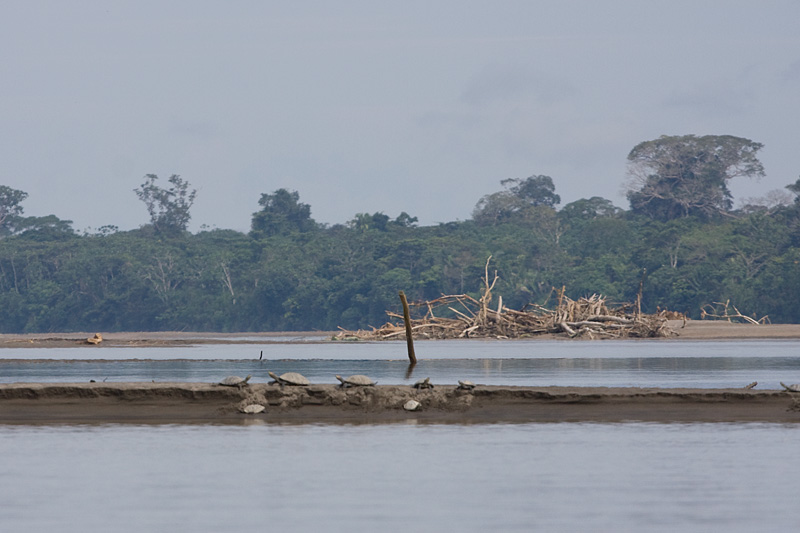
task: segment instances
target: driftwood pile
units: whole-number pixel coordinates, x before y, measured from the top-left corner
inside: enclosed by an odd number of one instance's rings
[[[730,304],[730,299],[725,302],[713,302],[701,308],[701,319],[717,319],[726,320],[729,322],[741,320],[744,322],[755,325],[770,323],[768,315],[763,316],[762,318],[757,320],[741,313],[735,305]],[[729,305],[735,311],[730,313]]]
[[[670,314],[666,310],[652,315],[642,314],[631,305],[612,308],[608,306],[604,298],[598,295],[573,300],[564,295],[565,289],[558,290],[555,309],[549,309],[539,305],[527,306],[521,310],[513,310],[503,305],[502,296],[498,298],[497,306],[492,304],[492,291],[498,279],[496,271],[490,283],[487,261],[481,299],[477,299],[465,294],[457,295],[445,295],[434,300],[409,305],[425,312],[424,317],[411,320],[412,337],[419,339],[490,338],[523,338],[546,334],[557,334],[590,339],[639,337],[644,338],[669,336],[672,332],[668,325]],[[401,340],[407,337],[402,315],[387,311],[390,319],[399,319],[399,323],[389,322],[378,328],[354,331],[343,330],[333,337],[337,340]],[[446,308],[449,312],[442,314],[441,310]],[[436,316],[446,314],[450,316]]]

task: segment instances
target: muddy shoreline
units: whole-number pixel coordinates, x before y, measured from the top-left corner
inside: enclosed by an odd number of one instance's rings
[[[343,389],[335,385],[314,385],[307,387],[287,387],[265,384],[253,384],[240,389],[205,383],[138,383],[20,383],[0,385],[0,424],[105,423],[164,424],[219,423],[223,424],[264,423],[383,423],[396,422],[431,423],[598,422],[767,422],[800,423],[800,394],[777,390],[542,387],[482,386],[470,392],[458,390],[454,385],[440,385],[432,390],[417,390],[409,386],[384,385]],[[266,406],[264,413],[248,415],[239,410],[246,405],[255,403]],[[421,402],[421,411],[408,412],[402,407],[410,398]]]

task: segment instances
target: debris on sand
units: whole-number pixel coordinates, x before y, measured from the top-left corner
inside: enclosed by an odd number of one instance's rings
[[[496,271],[491,282],[489,274],[489,261],[487,261],[480,300],[466,294],[454,295],[444,295],[434,300],[409,305],[425,310],[424,317],[411,320],[412,335],[418,338],[430,339],[481,338],[521,338],[547,334],[556,334],[570,337],[591,339],[636,337],[640,338],[667,337],[673,333],[668,324],[669,319],[675,319],[675,312],[661,311],[655,314],[644,314],[639,311],[640,305],[609,306],[603,296],[597,295],[573,300],[565,295],[565,287],[557,291],[557,301],[554,310],[538,305],[526,306],[521,311],[504,307],[501,295],[496,306],[492,304],[493,290],[498,279]],[[404,322],[395,323],[389,322],[371,330],[348,331],[343,329],[333,336],[333,340],[402,340],[407,336]],[[387,311],[390,318],[402,320],[403,316]]]

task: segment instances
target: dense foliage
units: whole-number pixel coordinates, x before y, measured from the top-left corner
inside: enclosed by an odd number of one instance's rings
[[[27,194],[0,186],[0,332],[183,330],[214,331],[331,330],[339,326],[350,329],[383,324],[386,309],[399,309],[398,290],[404,290],[410,300],[432,299],[444,294],[469,293],[477,297],[487,256],[501,278],[494,290],[508,307],[552,303],[553,287],[563,287],[571,298],[599,293],[616,302],[634,301],[643,277],[643,311],[669,308],[697,318],[703,305],[729,299],[743,312],[781,322],[800,322],[800,207],[798,200],[732,211],[725,201],[714,205],[725,215],[687,210],[625,211],[601,197],[582,199],[557,209],[560,200],[549,176],[533,176],[524,180],[504,180],[505,190],[479,200],[472,220],[422,227],[406,212],[394,219],[382,213],[360,213],[344,225],[325,226],[316,223],[297,193],[282,189],[262,196],[249,235],[225,229],[191,234],[183,229],[193,197],[184,182],[159,205],[156,188],[141,201],[156,200],[150,224],[123,233],[110,225],[90,234],[76,235],[69,222],[54,217],[23,217],[20,205]],[[159,210],[159,206],[179,210],[177,218]],[[800,180],[786,189],[800,195]]]

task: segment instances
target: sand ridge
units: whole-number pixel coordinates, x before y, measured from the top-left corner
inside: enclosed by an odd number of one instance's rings
[[[145,383],[20,383],[0,385],[0,424],[54,423],[241,423],[246,421],[283,422],[367,423],[401,421],[444,423],[533,422],[583,421],[600,422],[640,421],[661,422],[800,422],[800,393],[774,390],[570,387],[536,387],[480,386],[473,391],[460,391],[453,385],[439,385],[427,391],[403,385],[344,388],[334,385],[313,385],[306,387],[286,387],[257,383],[240,388],[204,383]],[[241,412],[243,406],[254,403],[266,406],[264,413],[248,415]],[[420,411],[408,412],[401,407],[412,398],[423,405]]]

